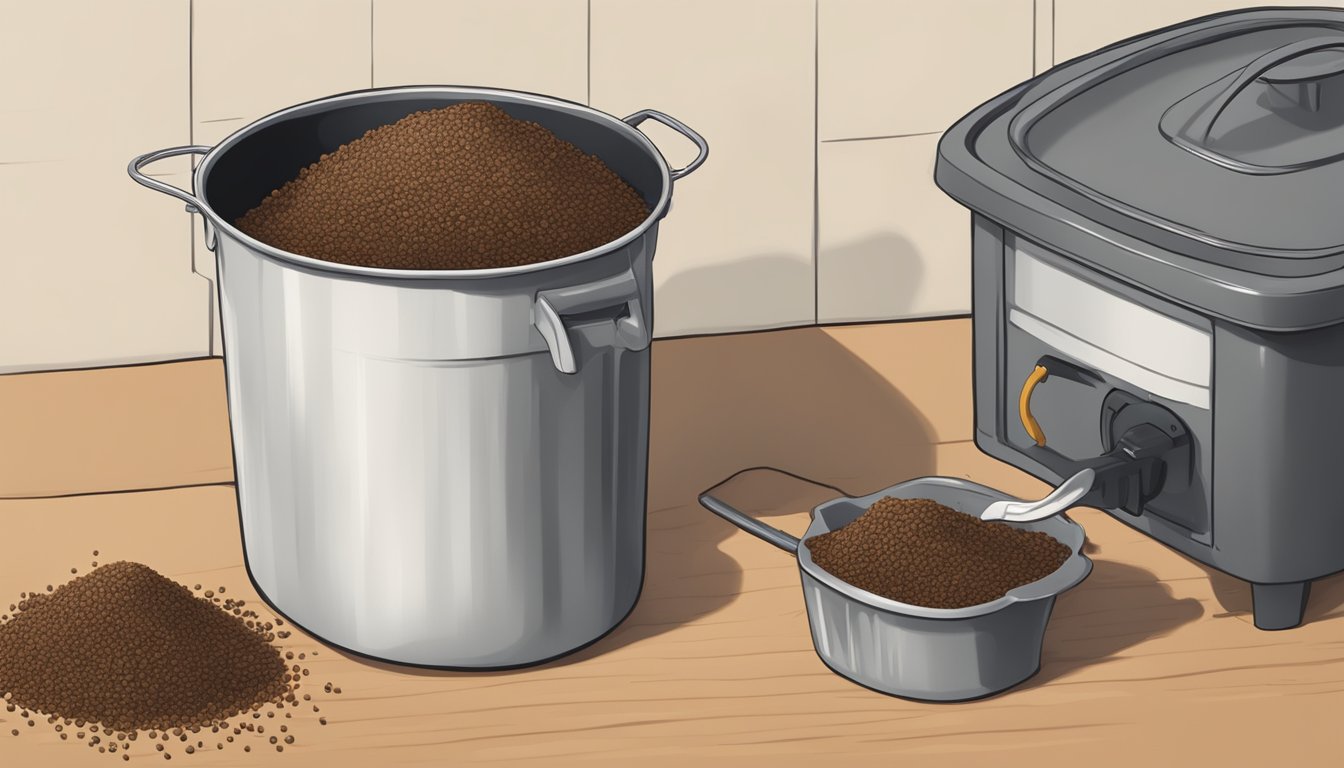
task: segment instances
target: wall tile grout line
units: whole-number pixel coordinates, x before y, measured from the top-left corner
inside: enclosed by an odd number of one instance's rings
[[[910,133],[886,135],[842,138],[821,140],[819,143],[838,143],[864,141],[873,141],[935,135],[943,133],[942,129],[941,130],[927,131]]]
[[[592,0],[587,0],[586,5],[587,10],[586,51],[586,104],[591,107],[592,105],[592,93],[591,89],[592,79],[592,50],[593,46],[592,29]]]
[[[201,274],[197,262],[197,252],[195,236],[195,213],[188,216],[187,225],[189,241],[190,268],[193,274],[206,280],[208,287],[206,307],[206,348],[207,356],[214,356],[214,279]],[[188,100],[188,144],[195,145],[194,92],[194,12],[195,0],[188,0],[188,53],[187,60]],[[190,155],[188,162],[189,167],[188,184],[192,183],[197,162],[196,156]]]
[[[376,88],[375,71],[375,34],[374,30],[375,12],[374,8],[376,0],[369,0],[370,44],[369,52],[370,56],[369,68],[370,74],[369,88]]]
[[[814,122],[813,215],[812,252],[814,278],[813,282],[814,292],[814,324],[821,324],[819,301],[820,285],[820,271],[819,267],[820,257],[820,190],[819,165],[820,143],[819,127],[820,117],[819,95],[820,87],[819,71],[820,67],[820,0],[814,0]]]

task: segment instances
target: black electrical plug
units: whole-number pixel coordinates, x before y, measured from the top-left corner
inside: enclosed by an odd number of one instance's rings
[[[1145,504],[1160,492],[1166,475],[1166,457],[1180,445],[1177,439],[1152,424],[1142,423],[1130,428],[1120,435],[1113,449],[1103,456],[1079,464],[1092,468],[1096,474],[1093,489],[1079,504],[1111,509],[1121,509],[1137,517],[1143,513]]]

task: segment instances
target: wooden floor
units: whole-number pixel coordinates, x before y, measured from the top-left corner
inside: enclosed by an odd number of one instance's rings
[[[824,667],[812,649],[795,563],[788,555],[727,525],[695,504],[696,493],[741,468],[766,465],[802,474],[860,494],[930,473],[965,477],[1025,496],[1044,494],[1045,485],[981,454],[970,441],[969,322],[958,320],[779,332],[660,342],[655,348],[647,581],[638,608],[615,632],[587,650],[537,669],[479,674],[405,670],[346,657],[296,633],[283,643],[288,650],[321,654],[308,660],[314,682],[334,681],[343,694],[314,693],[328,726],[306,711],[289,721],[297,742],[280,755],[265,747],[175,756],[187,764],[329,766],[531,764],[698,765],[1340,765],[1342,739],[1334,730],[1344,708],[1344,579],[1317,582],[1305,627],[1274,634],[1253,629],[1246,585],[1203,568],[1092,509],[1073,513],[1088,532],[1094,573],[1056,603],[1039,674],[1009,693],[965,704],[923,704],[887,697],[850,684]],[[242,563],[233,488],[227,484],[228,444],[218,360],[116,371],[0,377],[0,410],[9,422],[49,427],[9,440],[0,459],[0,598],[63,580],[97,548],[99,560],[139,560],[186,584],[226,585],[230,596],[253,597]],[[787,531],[802,532],[810,507],[834,494],[769,470],[757,470],[724,485],[720,495]],[[0,766],[110,765],[121,760],[60,739],[43,722],[31,729],[0,711]],[[89,491],[192,484],[192,476],[212,485],[88,496]],[[79,406],[37,405],[48,392],[81,399]],[[129,764],[158,764],[162,757],[137,747]],[[48,416],[13,415],[18,396]]]

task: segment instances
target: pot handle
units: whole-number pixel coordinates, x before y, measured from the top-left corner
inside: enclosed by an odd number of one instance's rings
[[[671,128],[690,140],[697,146],[699,152],[696,158],[683,168],[670,171],[670,180],[675,181],[691,173],[701,166],[707,158],[709,153],[709,146],[705,139],[698,133],[681,122],[664,113],[649,109],[645,109],[635,113],[623,119],[627,123],[636,128],[645,120],[651,118]]]
[[[200,201],[191,193],[148,176],[141,171],[144,167],[165,158],[187,154],[204,154],[210,151],[210,147],[195,145],[175,147],[161,150],[134,157],[128,166],[128,173],[133,180],[147,187],[185,201],[187,213],[201,213],[203,218],[203,228],[206,247],[213,252],[216,247],[216,237],[214,227],[209,217],[205,215]]]
[[[750,517],[706,492],[700,495],[698,499],[702,506],[724,519],[751,534],[796,556],[800,540],[792,535]]]
[[[579,370],[571,332],[581,332],[595,345],[611,346],[633,351],[645,350],[650,344],[650,334],[644,315],[638,283],[632,271],[628,269],[622,273],[602,280],[576,286],[551,289],[537,292],[534,306],[534,324],[549,348],[554,365],[561,373],[574,374]]]
[[[166,158],[188,154],[207,154],[211,148],[205,146],[193,145],[168,148],[134,157],[128,166],[128,173],[132,179],[144,186],[174,197],[185,202],[189,213],[201,212],[201,202],[189,192],[147,176],[141,171],[145,166]]]

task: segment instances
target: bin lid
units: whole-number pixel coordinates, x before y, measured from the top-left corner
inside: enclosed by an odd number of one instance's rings
[[[946,163],[983,182],[990,175],[1015,182],[1017,205],[1060,221],[1051,206],[1069,211],[1074,229],[1105,231],[1135,244],[1128,249],[1215,283],[1230,283],[1253,294],[1296,294],[1303,288],[1258,278],[1303,278],[1344,271],[1344,10],[1315,8],[1256,10],[1213,15],[1133,38],[1063,64],[977,110],[948,132],[940,149],[939,184],[955,198],[1033,238],[1049,224],[1017,216],[997,215],[981,194],[949,187]],[[1177,298],[1198,309],[1217,303],[1216,285]],[[1140,257],[1109,264],[1107,270],[1126,278]],[[1278,322],[1242,320],[1261,327],[1295,326],[1302,321],[1285,318]],[[1085,247],[1071,254],[1085,262],[1092,258]]]
[[[1014,148],[1035,171],[1103,204],[1158,225],[1267,258],[1313,258],[1344,249],[1344,92],[1344,24],[1316,19],[1280,25],[1230,21],[1205,25],[1090,71],[1062,87],[1032,93],[1008,127]]]

